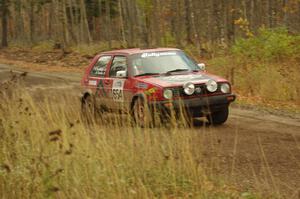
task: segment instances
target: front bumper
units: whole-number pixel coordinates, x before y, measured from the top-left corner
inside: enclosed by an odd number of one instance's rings
[[[189,99],[184,99],[184,98],[176,100],[150,102],[150,106],[155,107],[158,109],[163,110],[168,112],[173,109],[173,110],[178,111],[182,110],[182,109],[193,116],[199,116],[199,117],[212,112],[217,112],[217,111],[225,108],[228,107],[231,102],[235,101],[236,97],[234,94],[226,94],[224,95],[208,96]]]

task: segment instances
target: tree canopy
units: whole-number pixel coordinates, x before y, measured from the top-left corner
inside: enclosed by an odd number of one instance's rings
[[[73,44],[88,43],[95,41],[108,42],[109,46],[114,42],[119,42],[125,47],[180,46],[194,45],[198,50],[210,48],[214,46],[227,46],[240,37],[251,37],[256,34],[261,27],[271,28],[280,27],[285,27],[292,33],[300,33],[300,0],[294,0],[180,0],[56,0],[0,0],[1,18],[2,46],[7,46],[7,41],[19,41],[31,43],[47,40],[58,42],[65,46]]]

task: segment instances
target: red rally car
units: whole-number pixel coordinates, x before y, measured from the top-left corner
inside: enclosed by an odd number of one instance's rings
[[[201,117],[206,116],[209,122],[213,124],[221,124],[227,121],[229,104],[235,100],[235,96],[231,91],[231,85],[226,79],[207,73],[203,64],[198,64],[186,55],[183,51],[173,48],[158,48],[154,49],[126,49],[104,52],[96,56],[86,70],[81,83],[83,88],[82,99],[82,108],[84,112],[94,113],[97,109],[130,113],[137,125],[144,126],[149,122],[154,122],[154,113],[159,113],[161,120],[173,114],[177,116],[184,112],[185,118],[190,120],[196,117]]]

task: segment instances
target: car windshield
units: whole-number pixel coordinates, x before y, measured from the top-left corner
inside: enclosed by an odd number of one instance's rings
[[[181,51],[164,51],[162,52],[153,52],[136,54],[131,56],[129,60],[129,63],[132,69],[133,76],[142,76],[143,74],[148,75],[154,75],[170,73],[175,72],[190,71],[201,70],[196,63],[184,53]]]

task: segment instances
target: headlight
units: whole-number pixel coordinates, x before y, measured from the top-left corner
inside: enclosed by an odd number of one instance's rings
[[[172,99],[173,95],[173,94],[172,90],[168,89],[164,90],[163,94],[164,98],[168,99]]]
[[[213,80],[209,80],[206,84],[207,90],[210,92],[215,92],[216,91],[218,87],[217,82]]]
[[[189,82],[187,84],[186,82],[183,86],[185,94],[190,95],[192,95],[195,91],[195,85],[193,83]]]
[[[221,91],[224,93],[229,93],[230,91],[230,87],[228,83],[223,83],[221,86]]]

